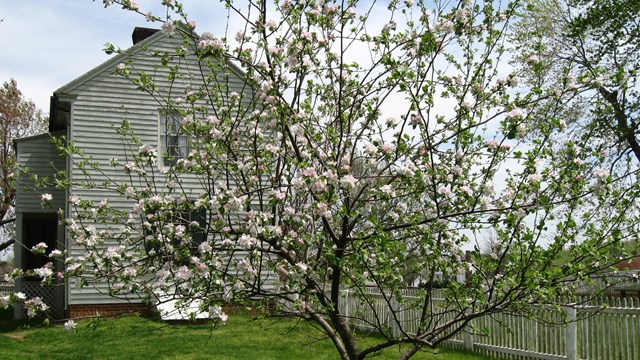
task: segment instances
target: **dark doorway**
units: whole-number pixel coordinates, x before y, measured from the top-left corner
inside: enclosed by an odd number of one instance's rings
[[[33,269],[42,267],[51,260],[47,256],[52,250],[57,249],[57,220],[54,216],[53,218],[31,219],[24,219],[23,224],[25,260],[24,264],[26,269]],[[38,254],[34,254],[29,250],[41,241],[47,245],[46,255]]]
[[[53,266],[52,270],[55,272],[62,270],[62,263],[58,260],[51,260],[47,255],[52,251],[56,249],[62,250],[62,246],[58,245],[58,222],[57,217],[53,214],[25,214],[23,221],[22,233],[23,247],[23,269],[26,270],[41,268],[51,261]],[[44,286],[42,284],[42,279],[38,277],[33,276],[31,277],[26,277],[23,281],[22,291],[29,297],[40,297],[49,307],[49,315],[55,318],[64,318],[64,285],[62,282]],[[34,254],[29,250],[38,243],[45,243],[47,247],[45,254]]]

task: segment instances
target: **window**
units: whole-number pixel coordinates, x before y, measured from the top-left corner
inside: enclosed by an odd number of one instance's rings
[[[178,221],[188,228],[190,233],[193,241],[193,246],[196,247],[202,243],[206,240],[207,219],[206,214],[207,214],[206,209],[196,209],[198,210],[187,211],[181,212],[178,216]]]
[[[182,122],[182,116],[176,112],[162,112],[161,117],[160,142],[160,147],[162,159],[162,165],[167,166],[173,165],[180,159],[186,158],[187,154],[187,136],[181,133],[180,129],[180,125]]]
[[[206,241],[207,235],[207,214],[206,209],[197,209],[192,211],[186,210],[178,211],[172,214],[169,220],[167,219],[165,224],[156,226],[155,224],[149,227],[144,227],[144,242],[147,253],[151,255],[163,257],[163,252],[161,249],[161,245],[157,238],[159,230],[158,226],[164,227],[170,223],[174,226],[183,225],[190,236],[192,242],[188,245],[174,238],[167,239],[173,247],[187,250],[186,254],[194,254],[200,244]],[[157,214],[155,210],[150,210],[147,214],[152,215]]]

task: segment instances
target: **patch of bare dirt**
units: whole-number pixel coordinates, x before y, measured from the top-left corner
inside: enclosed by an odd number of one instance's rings
[[[13,339],[20,340],[24,340],[24,339],[28,334],[28,332],[24,331],[20,332],[14,332],[2,334],[3,335]]]

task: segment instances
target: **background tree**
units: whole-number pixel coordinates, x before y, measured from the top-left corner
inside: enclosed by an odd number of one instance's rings
[[[640,161],[638,112],[639,104],[637,75],[640,65],[637,55],[640,45],[639,37],[640,27],[637,20],[640,15],[640,1],[531,0],[524,16],[520,19],[512,37],[517,51],[516,62],[523,66],[521,73],[534,88],[554,94],[554,98],[563,98],[568,105],[564,118],[567,125],[573,127],[574,132],[598,133],[602,136],[601,150],[616,154],[615,161],[622,161],[629,155]],[[533,55],[540,60],[534,69],[526,64]],[[568,84],[578,91],[559,93]]]
[[[59,145],[95,176],[86,186],[102,185],[115,198],[130,198],[130,207],[119,207],[106,200],[98,204],[72,196],[65,224],[74,245],[84,247],[85,258],[67,260],[68,275],[107,281],[113,296],[162,293],[186,301],[199,299],[214,319],[225,320],[220,304],[261,299],[273,300],[279,311],[313,321],[327,334],[342,359],[362,359],[390,346],[403,345],[397,356],[405,360],[424,347],[435,347],[463,329],[475,318],[501,311],[529,312],[531,304],[554,303],[558,295],[572,296],[572,285],[620,261],[610,252],[638,234],[636,165],[609,169],[610,156],[599,151],[601,135],[590,131],[567,137],[564,115],[576,88],[569,81],[560,83],[558,102],[542,80],[535,86],[519,86],[519,76],[504,65],[513,57],[528,55],[522,74],[541,73],[541,61],[530,48],[506,55],[505,39],[520,8],[517,1],[498,8],[496,2],[398,1],[384,4],[328,1],[224,2],[232,25],[242,24],[235,36],[218,37],[206,32],[198,35],[182,4],[163,0],[166,10],[162,18],[145,13],[149,20],[163,21],[162,30],[183,40],[174,51],[148,51],[158,62],[157,70],[170,69],[166,77],[155,78],[133,60],[118,65],[114,72],[161,101],[162,107],[183,117],[177,133],[191,139],[188,156],[171,163],[162,176],[157,172],[158,160],[167,155],[139,139],[125,120],[119,130],[128,156],[103,165],[84,160],[80,149]],[[450,279],[462,272],[473,273],[466,283],[447,282],[438,305],[433,300],[436,290],[428,286],[409,298],[402,296],[407,284],[404,274],[418,273],[424,268]],[[495,256],[482,256],[476,239],[490,229],[495,235]],[[355,320],[374,329],[378,335],[363,344],[354,331]],[[136,2],[107,0],[132,11],[144,13]],[[347,291],[359,310],[348,313],[342,304]],[[553,261],[568,247],[571,261],[558,265]],[[205,222],[190,221],[186,214],[205,211]],[[189,183],[201,183],[201,192],[189,199]],[[176,79],[200,79],[181,90]],[[123,171],[125,176],[108,176],[110,167]],[[233,76],[242,76],[241,89],[234,88]],[[465,257],[464,247],[476,247],[470,258]],[[176,85],[169,90],[162,86],[167,80]]]
[[[25,98],[18,88],[17,82],[13,79],[4,82],[0,90],[0,215],[1,237],[0,252],[15,242],[12,224],[15,220],[12,208],[14,204],[15,192],[15,183],[14,174],[16,163],[16,155],[13,140],[45,131],[46,127],[46,118],[33,102]]]
[[[627,181],[637,183],[637,167],[640,160],[639,95],[638,72],[640,65],[637,54],[640,47],[639,32],[640,2],[636,0],[628,1],[550,0],[530,0],[522,17],[518,21],[510,38],[514,45],[514,64],[519,67],[518,72],[533,91],[548,95],[540,109],[544,113],[550,108],[561,108],[557,119],[567,129],[556,138],[569,139],[591,138],[578,152],[583,154],[580,161],[599,165],[611,173],[615,170],[622,174],[628,174]],[[638,248],[626,247],[631,254],[638,254]],[[531,66],[531,58],[536,58],[536,66]]]

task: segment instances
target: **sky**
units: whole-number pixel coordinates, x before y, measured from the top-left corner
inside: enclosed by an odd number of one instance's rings
[[[122,48],[131,46],[131,34],[135,26],[159,28],[161,23],[148,23],[142,15],[123,10],[115,4],[105,9],[102,0],[0,0],[0,50],[0,81],[4,82],[14,78],[25,97],[30,99],[47,114],[49,110],[49,99],[54,91],[110,58],[102,50],[107,42]],[[226,11],[220,2],[208,0],[190,0],[184,2],[187,10],[197,22],[199,32],[207,31],[217,34],[223,33],[226,22]],[[143,13],[150,11],[157,15],[161,15],[160,0],[137,0]]]

